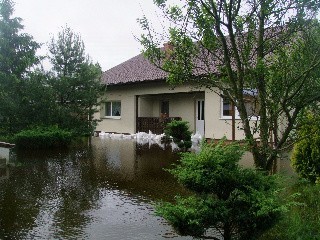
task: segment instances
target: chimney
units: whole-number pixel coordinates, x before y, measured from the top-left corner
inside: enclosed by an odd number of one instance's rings
[[[171,42],[167,42],[163,44],[164,47],[164,51],[166,55],[166,58],[169,58],[171,56],[173,49],[173,44]]]

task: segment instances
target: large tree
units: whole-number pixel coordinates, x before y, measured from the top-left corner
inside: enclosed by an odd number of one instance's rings
[[[228,97],[239,112],[245,135],[257,165],[265,169],[270,169],[278,153],[286,144],[290,138],[296,126],[298,116],[311,104],[320,99],[319,69],[320,63],[320,31],[319,22],[315,18],[320,5],[319,0],[185,0],[180,0],[178,5],[169,5],[166,0],[153,1],[163,10],[165,17],[172,23],[165,40],[170,42],[171,47],[165,52],[159,48],[160,44],[164,39],[163,35],[157,35],[153,30],[149,21],[144,16],[139,22],[145,31],[140,40],[143,46],[146,57],[155,64],[169,73],[168,81],[174,84],[192,82],[212,89],[222,96]],[[258,112],[259,120],[257,125],[249,124],[253,112]],[[250,91],[251,107],[248,107],[246,94]],[[258,106],[254,111],[249,108]]]
[[[100,80],[101,74],[101,69],[99,64],[93,64],[89,57],[85,53],[85,49],[84,44],[79,34],[74,33],[69,27],[65,27],[58,34],[57,38],[52,38],[49,47],[50,55],[50,59],[53,66],[51,85],[55,94],[57,102],[59,106],[58,122],[60,127],[74,129],[78,132],[89,134],[93,129],[95,125],[95,121],[93,117],[95,107],[102,92],[102,84]]]
[[[36,50],[39,48],[39,44],[35,42],[31,36],[25,33],[22,33],[23,27],[21,23],[22,19],[12,16],[14,9],[14,3],[10,0],[1,0],[0,3],[0,122],[2,131],[6,133],[13,133],[25,127],[26,118],[23,114],[22,109],[26,109],[29,103],[26,97],[26,80],[30,72],[35,65],[40,62],[36,54]]]

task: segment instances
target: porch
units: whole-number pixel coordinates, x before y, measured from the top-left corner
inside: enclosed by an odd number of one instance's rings
[[[188,121],[191,132],[195,132],[198,130],[196,129],[198,122],[198,115],[200,114],[199,105],[198,103],[199,99],[204,99],[204,92],[175,92],[177,93],[155,94],[149,94],[136,96],[136,111],[135,115],[136,117],[136,121],[135,132],[148,132],[150,131],[155,134],[162,134],[164,130],[166,124],[174,120],[179,120]],[[203,110],[201,115],[204,116]],[[200,106],[204,107],[204,104]]]

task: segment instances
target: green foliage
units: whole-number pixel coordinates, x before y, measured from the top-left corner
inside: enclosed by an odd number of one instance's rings
[[[165,34],[156,32],[146,17],[139,20],[144,33],[141,37],[140,41],[144,48],[144,54],[153,63],[168,73],[167,81],[174,85],[189,83],[193,86],[204,87],[218,93],[225,93],[237,108],[243,124],[242,128],[254,157],[257,166],[266,170],[270,169],[279,151],[286,145],[291,143],[290,135],[297,125],[297,118],[301,111],[320,100],[320,84],[319,80],[320,72],[320,26],[319,21],[316,17],[320,10],[319,0],[301,1],[280,1],[276,0],[260,1],[244,1],[240,0],[228,1],[219,0],[215,1],[195,1],[189,0],[179,1],[173,6],[169,0],[155,0],[155,4],[163,11],[163,19],[168,19],[170,26]],[[251,124],[250,119],[252,108],[248,108],[248,98],[244,92],[253,89],[258,93],[250,97],[254,110],[259,116],[258,124]],[[171,46],[169,50],[162,48],[163,42],[169,42]],[[270,132],[274,143],[270,145]]]
[[[25,33],[21,33],[23,26],[20,18],[12,17],[14,9],[14,5],[12,1],[8,0],[1,0],[0,3],[0,80],[0,132],[5,130],[7,134],[11,134],[25,127],[25,116],[23,116],[23,110],[27,109],[26,97],[29,92],[24,91],[26,86],[25,79],[27,78],[31,68],[36,66],[40,59],[36,56],[36,52],[39,47],[39,44],[35,42],[31,36]]]
[[[53,66],[52,77],[49,83],[56,97],[56,101],[58,106],[57,123],[60,127],[71,129],[76,132],[82,134],[91,134],[95,126],[96,122],[93,118],[95,107],[99,104],[98,100],[102,93],[103,86],[100,80],[101,74],[101,67],[97,64],[93,64],[85,54],[84,44],[79,34],[75,34],[70,28],[66,27],[62,31],[58,33],[58,39],[52,38],[49,48],[51,55],[50,59]]]
[[[18,81],[25,73],[29,71],[34,64],[39,62],[36,52],[40,45],[33,40],[32,36],[25,33],[20,33],[24,28],[21,22],[21,18],[12,17],[14,9],[14,3],[10,0],[1,0],[0,3],[0,60],[0,71],[5,74],[10,75],[16,76]]]
[[[245,149],[236,144],[227,145],[223,140],[216,144],[204,144],[199,153],[183,153],[180,163],[175,169],[169,170],[178,180],[181,184],[194,193],[194,196],[188,198],[178,197],[175,204],[169,203],[162,204],[157,210],[158,214],[162,216],[170,222],[174,228],[182,234],[200,237],[210,228],[215,228],[222,232],[224,239],[238,238],[245,239],[256,239],[260,234],[274,225],[278,220],[285,208],[280,203],[278,197],[279,189],[277,183],[277,176],[267,176],[262,172],[251,169],[247,169],[240,167],[238,163]]]
[[[56,126],[52,126],[50,127],[38,127],[28,130],[24,130],[18,133],[14,136],[16,147],[24,149],[39,149],[48,148],[67,147],[70,143],[72,139],[72,135],[71,132],[61,129]]]
[[[210,215],[214,213],[210,207],[210,203],[204,199],[194,196],[184,198],[177,196],[175,204],[167,203],[163,203],[157,207],[157,213],[163,217],[172,224],[177,231],[182,235],[202,236],[205,232],[206,229],[204,227],[210,220]],[[220,212],[223,214],[223,211]]]
[[[301,204],[295,204],[291,206],[283,217],[278,224],[268,231],[259,239],[261,240],[278,239],[282,239],[284,240],[289,239],[312,240],[320,239],[320,220],[319,216],[320,208],[320,202],[319,198],[320,190],[320,185],[315,185],[305,181],[294,184],[294,185],[287,189],[286,193],[287,197],[293,193],[300,193],[295,199],[296,203],[297,202]]]
[[[90,135],[95,127],[97,120],[93,119],[93,115],[96,111],[95,107],[98,103],[98,100],[101,95],[103,88],[100,78],[101,74],[100,66],[90,63],[88,64],[83,64],[75,76],[71,78],[57,77],[50,79],[50,83],[51,90],[54,94],[56,102],[57,113],[55,117],[56,119],[56,123],[62,128],[69,129],[81,135]]]
[[[320,117],[316,115],[309,113],[305,118],[301,124],[301,126],[298,131],[298,137],[299,141],[295,144],[293,153],[291,159],[293,167],[300,177],[305,178],[314,183],[320,183],[320,124]]]
[[[12,17],[14,6],[12,0],[0,0],[0,113],[0,135],[11,135],[34,126],[44,126],[57,125],[63,129],[67,129],[75,133],[86,135],[90,135],[96,125],[96,120],[93,119],[93,115],[98,104],[98,100],[102,93],[103,87],[100,80],[101,72],[101,67],[97,64],[93,64],[85,54],[84,44],[81,39],[79,34],[74,34],[70,28],[63,29],[58,35],[57,41],[53,37],[49,49],[51,54],[50,59],[53,65],[53,72],[47,73],[42,69],[37,69],[37,65],[42,59],[35,54],[40,45],[34,41],[32,37],[25,33],[20,33],[23,29],[20,18]]]
[[[173,121],[167,124],[164,131],[166,137],[172,137],[174,142],[177,143],[180,148],[190,148],[192,144],[191,139],[191,132],[189,131],[189,127],[188,122],[184,121],[179,121],[173,120]]]

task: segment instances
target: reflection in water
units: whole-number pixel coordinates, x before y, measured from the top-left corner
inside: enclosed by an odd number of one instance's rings
[[[118,140],[94,138],[91,148],[86,145],[75,147],[69,150],[55,151],[17,152],[17,165],[10,168],[10,177],[0,181],[0,239],[158,239],[170,238],[183,239],[189,238],[177,236],[167,224],[161,218],[154,216],[153,200],[172,200],[174,195],[178,193],[184,194],[184,190],[175,181],[163,168],[169,168],[179,157],[169,149],[165,152],[156,146],[147,147],[143,146],[136,146],[135,142],[130,140]]]

